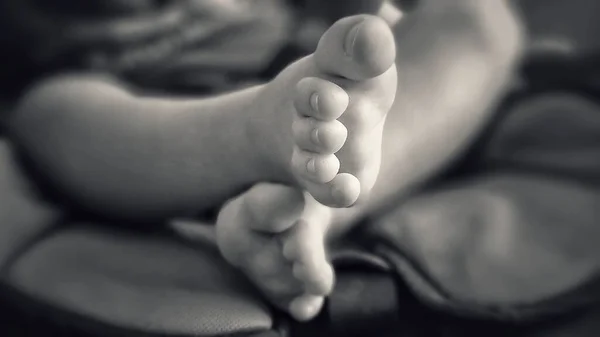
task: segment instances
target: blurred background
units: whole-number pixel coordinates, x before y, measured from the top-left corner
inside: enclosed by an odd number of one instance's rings
[[[330,23],[341,17],[355,13],[374,12],[382,1],[253,0],[0,0],[0,43],[3,47],[0,53],[0,111],[9,109],[26,87],[38,79],[60,72],[84,71],[110,73],[124,79],[133,89],[145,94],[207,95],[231,90],[267,80],[292,61],[314,50],[320,36]],[[529,86],[539,91],[555,88],[577,88],[597,100],[600,84],[600,0],[521,0],[514,1],[529,37],[526,56],[519,74]],[[75,333],[45,318],[25,314],[0,302],[0,336],[79,336]],[[418,0],[403,0],[394,3],[407,13],[418,4]]]

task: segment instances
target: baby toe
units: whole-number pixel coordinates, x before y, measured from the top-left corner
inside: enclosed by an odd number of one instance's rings
[[[321,122],[313,118],[297,118],[294,122],[292,127],[294,139],[297,146],[304,151],[322,154],[333,154],[340,150],[346,141],[347,131],[344,125],[340,122],[336,120],[328,122]]]

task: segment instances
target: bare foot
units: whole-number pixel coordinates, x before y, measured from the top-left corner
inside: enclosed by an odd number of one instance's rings
[[[393,103],[396,91],[395,49],[394,38],[390,29],[382,19],[367,14],[340,19],[322,37],[315,53],[300,60],[287,67],[278,77],[263,87],[249,108],[250,139],[254,139],[266,161],[265,168],[278,171],[282,182],[293,181],[324,205],[336,207],[348,207],[366,196],[375,183],[380,167],[382,135],[386,115]]]
[[[280,185],[263,183],[255,186],[247,192],[229,203],[221,210],[216,224],[217,242],[223,256],[228,262],[242,270],[274,305],[289,313],[296,319],[301,321],[311,319],[319,313],[324,301],[324,297],[330,293],[334,280],[333,270],[326,257],[324,241],[330,217],[329,208],[318,203],[306,193],[304,195],[296,189]]]

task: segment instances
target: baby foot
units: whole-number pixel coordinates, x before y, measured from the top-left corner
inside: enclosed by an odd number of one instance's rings
[[[328,209],[313,200],[309,200],[305,208],[304,195],[295,189],[280,185],[266,184],[259,184],[241,196],[228,203],[219,214],[216,227],[218,247],[227,261],[242,270],[274,305],[289,313],[296,319],[301,321],[310,319],[317,315],[321,309],[325,296],[329,294],[333,286],[333,269],[326,259],[324,239],[329,217]]]
[[[283,181],[296,183],[324,205],[335,207],[348,207],[366,196],[374,184],[379,172],[383,126],[386,115],[393,103],[396,91],[395,48],[393,35],[385,22],[375,16],[361,15],[340,19],[322,37],[315,53],[294,63],[281,72],[273,81],[263,87],[250,108],[249,120],[251,135],[259,147],[259,153],[264,153],[270,168],[282,168]]]

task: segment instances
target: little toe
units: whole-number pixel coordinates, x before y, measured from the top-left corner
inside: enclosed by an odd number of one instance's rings
[[[289,312],[292,317],[297,320],[302,322],[307,321],[317,316],[321,310],[323,306],[325,300],[323,296],[318,296],[305,294],[295,298],[290,304],[289,307]]]
[[[336,156],[331,154],[327,155],[304,151],[297,147],[293,151],[291,162],[292,169],[296,175],[304,181],[304,184],[311,183],[322,184],[331,181],[339,171],[340,163]]]
[[[323,79],[312,77],[306,77],[298,82],[296,88],[296,93],[294,101],[294,105],[299,115],[303,116],[312,117],[324,121],[331,121],[340,117],[348,107],[349,101],[349,97],[345,90],[336,84]]]
[[[383,19],[369,15],[358,15],[339,20],[323,35],[314,54],[317,67],[323,72],[353,80],[359,81],[379,76],[388,70],[395,61],[396,53],[394,37],[388,25]]]
[[[340,150],[344,144],[348,133],[346,128],[341,122],[336,120],[328,122],[322,122],[310,117],[300,117],[295,119],[292,127],[294,139],[297,146],[304,151],[322,154],[333,154]]]

